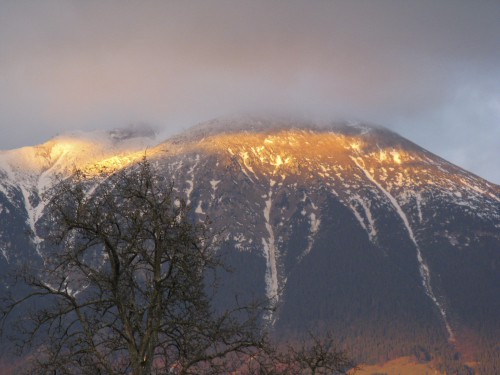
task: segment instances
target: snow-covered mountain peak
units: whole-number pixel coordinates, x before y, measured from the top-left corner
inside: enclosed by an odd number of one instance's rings
[[[48,173],[52,175],[59,174],[65,174],[76,168],[84,168],[89,165],[98,163],[109,158],[121,157],[144,150],[153,143],[153,139],[150,132],[135,133],[130,129],[119,129],[108,132],[103,131],[87,132],[74,132],[57,136],[45,143],[38,145],[0,152],[0,172],[11,182],[24,180],[27,178]]]
[[[314,132],[327,132],[332,131],[348,135],[363,134],[369,133],[373,130],[388,130],[379,126],[362,124],[355,122],[350,122],[314,121],[307,119],[291,117],[273,116],[232,116],[226,117],[218,118],[205,122],[199,124],[171,139],[176,142],[183,142],[196,141],[211,136],[226,134],[247,133],[272,133],[289,130],[289,131],[298,130]]]
[[[63,178],[77,169],[84,170],[89,173],[98,172],[103,169],[112,170],[122,168],[140,159],[144,154],[146,148],[151,145],[154,139],[154,133],[145,129],[128,128],[110,131],[76,132],[57,136],[45,143],[39,145],[0,152],[0,192],[10,199],[21,204],[27,215],[27,222],[33,234],[33,239],[36,244],[39,240],[36,231],[36,224],[43,213],[44,206],[42,196],[59,178]],[[12,198],[16,196],[22,197],[20,201]]]
[[[203,124],[160,145],[157,149],[166,153],[161,156],[176,159],[179,167],[193,161],[193,176],[200,163],[195,160],[213,158],[227,169],[243,176],[251,186],[262,185],[265,189],[276,190],[282,188],[294,189],[298,186],[304,186],[310,189],[314,186],[321,190],[320,199],[330,193],[337,197],[357,214],[359,210],[368,213],[360,221],[365,227],[371,239],[375,240],[375,229],[370,219],[369,204],[375,198],[412,211],[405,220],[418,226],[430,218],[421,211],[433,201],[441,200],[457,211],[473,213],[494,222],[499,220],[500,187],[490,183],[446,161],[387,129],[361,124],[321,124],[294,122],[271,122],[260,119],[240,119],[234,124],[225,120],[216,120]],[[186,182],[191,193],[193,179],[191,175]]]
[[[498,187],[440,158],[388,129],[378,126],[349,122],[315,122],[292,119],[251,117],[219,118],[203,123],[163,143],[160,148],[172,154],[202,151],[210,153],[225,154],[239,159],[244,164],[258,164],[263,168],[275,171],[279,168],[283,170],[289,168],[296,169],[298,163],[315,164],[315,169],[322,169],[333,164],[342,165],[346,160],[353,164],[353,158],[360,163],[369,163],[374,172],[385,173],[383,169],[407,173],[414,173],[408,178],[418,180],[415,173],[423,176],[435,170],[435,177],[441,180],[451,180],[455,177],[465,178],[476,191],[493,189],[498,191]],[[427,178],[424,183],[437,183]]]

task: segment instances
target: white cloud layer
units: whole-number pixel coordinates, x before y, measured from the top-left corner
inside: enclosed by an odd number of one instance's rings
[[[356,119],[385,125],[445,158],[500,184],[500,36],[500,2],[493,0],[463,1],[459,0],[297,1],[102,1],[0,1],[0,149],[42,142],[54,135],[72,129],[114,128],[136,122],[147,122],[173,133],[197,122],[221,115],[268,110],[335,119]]]

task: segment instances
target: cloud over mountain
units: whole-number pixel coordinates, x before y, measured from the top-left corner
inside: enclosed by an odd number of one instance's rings
[[[0,122],[3,138],[0,148],[17,147],[22,144],[42,142],[50,135],[72,128],[87,129],[111,128],[137,121],[145,121],[164,128],[170,133],[211,117],[238,112],[292,112],[314,117],[359,119],[383,124],[399,131],[434,151],[497,182],[500,178],[494,164],[500,157],[494,140],[500,138],[500,100],[497,88],[500,84],[499,3],[494,1],[448,1],[310,2],[293,0],[288,2],[240,1],[213,1],[206,3],[166,2],[46,2],[42,3],[4,2],[0,5]]]

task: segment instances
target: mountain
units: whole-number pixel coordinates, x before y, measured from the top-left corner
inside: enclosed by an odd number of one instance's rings
[[[44,206],[42,198],[44,193],[60,178],[66,176],[77,168],[86,166],[90,168],[101,165],[116,168],[121,168],[142,157],[145,149],[154,139],[154,134],[151,129],[133,127],[109,132],[75,133],[56,137],[48,142],[41,145],[0,152],[0,249],[2,253],[4,262],[26,251],[34,250],[41,241],[37,233],[36,224],[43,214]]]
[[[213,233],[221,233],[221,251],[234,271],[223,275],[223,286],[216,304],[225,305],[234,301],[234,296],[269,298],[277,308],[264,318],[278,336],[288,337],[317,329],[333,329],[339,340],[361,360],[373,362],[408,355],[428,357],[448,351],[461,353],[466,358],[476,359],[482,353],[498,352],[500,331],[500,187],[447,162],[387,129],[359,124],[337,124],[257,118],[232,118],[208,122],[147,149],[146,153],[158,171],[172,179],[178,192],[192,205],[194,221],[207,215],[213,220]],[[149,132],[117,131],[108,133],[80,134],[56,138],[43,145],[0,153],[0,249],[3,255],[0,265],[4,271],[23,258],[34,256],[44,248],[37,224],[44,215],[42,195],[57,177],[71,173],[75,166],[91,170],[97,165],[110,168],[127,168],[143,156],[145,146],[153,142]]]

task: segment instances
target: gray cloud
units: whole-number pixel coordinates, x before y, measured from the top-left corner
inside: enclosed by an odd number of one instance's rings
[[[425,0],[331,1],[168,1],[105,1],[0,1],[0,149],[42,142],[52,135],[71,129],[111,128],[139,121],[161,127],[169,134],[208,118],[239,112],[271,110],[328,118],[347,118],[379,123],[395,130],[436,153],[499,184],[500,136],[500,3],[496,1]]]

